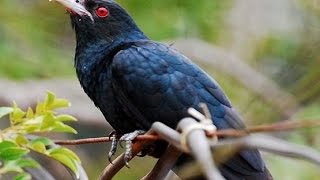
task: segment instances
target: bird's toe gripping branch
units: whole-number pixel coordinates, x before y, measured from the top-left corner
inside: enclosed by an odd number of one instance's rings
[[[112,158],[114,155],[116,153],[119,140],[117,134],[117,133],[118,132],[114,131],[109,134],[109,138],[113,140],[112,141],[109,153],[108,154],[108,159],[111,164],[113,164],[112,159]]]
[[[112,158],[115,154],[119,143],[121,147],[124,147],[120,144],[123,142],[125,142],[126,143],[125,148],[125,153],[124,160],[127,167],[129,167],[128,164],[129,160],[132,159],[132,149],[133,141],[137,136],[145,134],[145,131],[141,130],[137,130],[131,133],[125,134],[119,138],[117,137],[119,137],[116,131],[114,131],[109,134],[109,138],[112,139],[111,147],[109,152],[108,155],[108,159],[111,164],[113,164],[112,159]]]
[[[123,135],[120,139],[120,143],[123,142],[127,143],[126,144],[125,147],[125,151],[124,160],[127,167],[130,167],[127,165],[129,165],[128,163],[131,158],[132,160],[132,149],[133,141],[137,136],[145,134],[145,131],[141,130],[138,130],[134,131],[134,132]]]

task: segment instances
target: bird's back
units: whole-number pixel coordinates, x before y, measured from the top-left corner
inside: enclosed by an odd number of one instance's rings
[[[229,101],[216,81],[206,74],[203,70],[193,63],[186,57],[170,47],[156,42],[143,40],[133,43],[131,46],[118,52],[114,57],[110,66],[112,77],[112,86],[118,102],[126,114],[131,118],[126,121],[131,121],[130,125],[134,124],[136,129],[142,128],[147,131],[153,122],[158,121],[162,122],[173,128],[175,128],[179,120],[187,116],[187,108],[192,107],[199,109],[198,105],[205,102],[208,106],[213,118],[214,124],[220,129],[232,128],[241,129],[245,127],[239,115],[232,107]],[[241,152],[221,167],[222,173],[226,176],[230,176],[228,179],[232,179],[232,175],[236,175],[236,177],[256,177],[252,179],[268,179],[269,175],[262,160],[258,151],[254,150],[250,150]]]

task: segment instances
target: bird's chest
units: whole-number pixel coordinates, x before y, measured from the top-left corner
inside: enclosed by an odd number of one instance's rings
[[[117,91],[113,87],[112,78],[112,74],[110,68],[106,65],[100,67],[100,70],[92,68],[93,69],[89,70],[90,66],[84,67],[80,67],[83,69],[77,69],[77,74],[80,82],[84,90],[94,103],[100,110],[103,114],[108,122],[116,131],[125,133],[130,132],[135,130],[135,126],[133,126],[129,120],[133,118],[124,110],[123,104],[119,103]]]
[[[79,49],[76,54],[75,64],[77,75],[81,85],[86,93],[100,110],[102,112],[106,119],[114,129],[120,132],[128,132],[136,130],[136,127],[131,119],[135,119],[127,112],[129,111],[124,111],[124,103],[119,103],[118,92],[113,88],[112,75],[111,64],[112,58],[108,59],[108,51],[104,50],[110,48],[105,48],[98,45],[94,45],[84,49]]]

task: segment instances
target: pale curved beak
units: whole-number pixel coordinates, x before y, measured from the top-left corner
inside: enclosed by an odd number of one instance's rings
[[[89,16],[92,21],[93,21],[93,18],[91,13],[85,9],[85,7],[80,3],[84,1],[76,2],[76,0],[54,0],[57,2],[61,4],[65,7],[67,8],[67,10],[73,13],[77,14],[81,16]]]

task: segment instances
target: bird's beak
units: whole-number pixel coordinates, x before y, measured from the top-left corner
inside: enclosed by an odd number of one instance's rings
[[[84,1],[77,2],[75,1],[77,0],[54,0],[61,4],[65,7],[66,7],[69,12],[72,13],[79,14],[77,15],[84,16],[89,16],[92,21],[93,21],[93,18],[91,13],[85,9],[85,7],[81,4],[83,3],[80,3]]]

